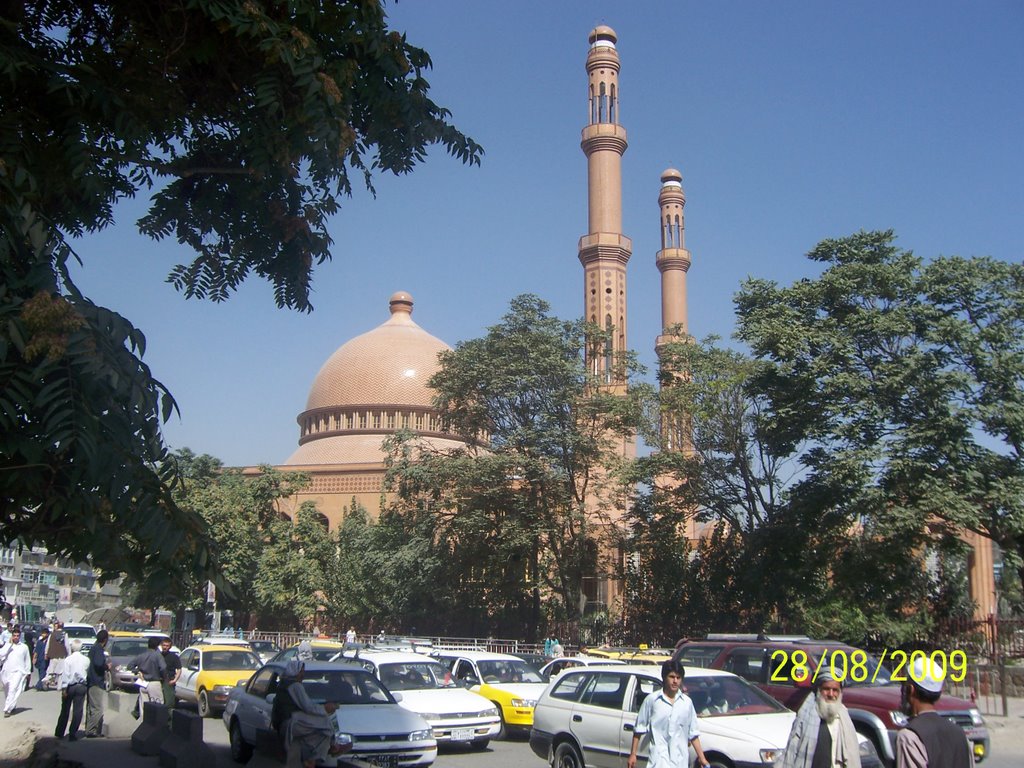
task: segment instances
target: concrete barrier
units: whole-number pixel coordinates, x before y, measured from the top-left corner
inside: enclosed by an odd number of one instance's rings
[[[159,760],[161,768],[216,768],[216,758],[210,747],[203,741],[203,718],[197,714],[176,708],[171,714],[170,737],[164,741],[159,751]]]
[[[142,721],[131,735],[131,748],[133,752],[146,756],[156,756],[160,754],[161,746],[168,737],[169,733],[167,727],[168,710],[164,705],[153,702],[144,702]]]

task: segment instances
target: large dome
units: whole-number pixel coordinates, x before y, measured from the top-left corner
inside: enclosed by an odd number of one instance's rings
[[[398,292],[390,298],[391,316],[387,321],[372,330],[354,338],[339,347],[324,364],[315,378],[307,400],[306,411],[343,405],[369,404],[430,406],[433,395],[426,382],[438,369],[437,353],[451,349],[447,344],[426,332],[411,319],[413,299],[407,292]]]
[[[455,436],[444,434],[432,404],[433,393],[426,383],[438,369],[438,354],[450,347],[418,326],[411,318],[413,299],[407,292],[398,292],[390,298],[391,317],[378,327],[347,342],[337,349],[322,367],[313,382],[304,411],[298,418],[300,429],[299,449],[284,463],[288,465],[326,464],[361,464],[381,462],[382,454],[379,447],[385,436],[403,427],[422,434],[450,438]]]

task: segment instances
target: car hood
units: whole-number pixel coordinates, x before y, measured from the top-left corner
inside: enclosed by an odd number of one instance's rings
[[[792,712],[743,715],[728,715],[698,718],[701,734],[713,735],[718,738],[753,744],[760,748],[772,748],[781,749],[785,747],[795,716]]]
[[[382,703],[380,704],[350,704],[340,706],[335,715],[336,727],[339,732],[352,734],[354,736],[378,736],[382,734],[395,734],[406,733],[418,730],[429,730],[430,727],[423,718],[396,704]]]
[[[199,686],[210,688],[217,686],[235,686],[240,681],[246,681],[253,675],[256,670],[244,670],[205,671],[200,673]]]
[[[461,713],[477,713],[483,710],[493,708],[493,704],[483,696],[461,688],[451,689],[419,690],[400,690],[392,692],[402,696],[401,706],[414,712],[421,712],[442,714]]]

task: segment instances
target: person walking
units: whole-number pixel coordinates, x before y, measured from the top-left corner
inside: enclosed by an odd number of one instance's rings
[[[162,639],[158,636],[152,636],[148,642],[148,648],[133,659],[130,664],[130,668],[136,669],[141,676],[145,685],[140,687],[140,695],[138,706],[140,717],[145,699],[162,705],[164,702],[162,684],[166,675],[166,663],[159,649]]]
[[[50,633],[48,628],[44,628],[40,633],[40,636],[35,643],[34,656],[34,661],[37,673],[36,690],[41,691],[46,690],[45,680],[47,668],[46,650]]]
[[[908,679],[901,684],[901,710],[910,718],[905,728],[896,733],[896,768],[973,768],[974,762],[971,747],[962,728],[937,712],[935,704],[941,696],[944,683],[945,671],[935,665],[931,658],[913,654],[907,674]]]
[[[853,723],[845,706],[842,702],[842,686],[827,669],[819,669],[817,677],[815,691],[806,698],[795,719],[781,760],[775,764],[780,768],[861,768],[858,738]]]
[[[21,641],[21,630],[16,627],[12,630],[10,639],[0,650],[0,663],[2,667],[0,678],[5,692],[4,717],[8,718],[12,715],[21,694],[32,671],[31,656],[28,646]]]
[[[678,660],[668,660],[661,666],[662,689],[651,693],[642,702],[635,725],[627,768],[635,768],[639,744],[646,735],[648,742],[648,768],[687,768],[689,764],[688,749],[691,744],[696,754],[698,768],[711,768],[700,743],[697,715],[690,698],[679,690],[685,675],[685,669]]]
[[[63,622],[55,621],[53,630],[50,634],[46,649],[45,656],[47,663],[47,684],[55,687],[59,687],[59,681],[69,650],[65,642],[65,635],[63,631]]]
[[[181,675],[181,665],[179,655],[171,650],[172,644],[171,639],[166,637],[161,640],[160,650],[166,666],[165,678],[162,682],[162,690],[164,703],[169,708],[173,708],[176,703],[175,685]]]
[[[87,692],[87,684],[89,665],[89,657],[80,652],[81,640],[73,639],[71,646],[71,654],[66,658],[58,685],[61,695],[61,708],[55,730],[55,738],[64,738],[66,728],[68,741],[76,741],[78,730],[82,721],[83,709]],[[70,727],[67,726],[70,714]]]
[[[102,737],[107,684],[107,673],[111,670],[111,665],[105,651],[109,636],[107,629],[101,629],[97,634],[96,640],[88,652],[87,695],[86,738]]]

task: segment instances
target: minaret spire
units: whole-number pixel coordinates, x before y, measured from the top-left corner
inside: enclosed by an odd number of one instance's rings
[[[589,36],[590,48],[586,63],[589,80],[589,122],[582,132],[581,146],[588,159],[589,231],[579,242],[579,258],[584,268],[585,316],[587,320],[609,331],[611,337],[602,344],[589,345],[586,353],[589,369],[606,385],[625,386],[625,374],[614,365],[626,348],[626,266],[631,254],[631,240],[622,234],[622,203],[621,158],[627,147],[626,131],[619,123],[619,58],[616,48],[617,36],[611,28],[601,25],[592,30]]]

